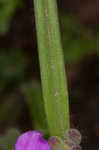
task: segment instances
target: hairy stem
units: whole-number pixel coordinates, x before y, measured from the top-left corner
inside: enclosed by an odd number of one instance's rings
[[[69,114],[68,95],[66,79],[65,68],[64,64],[63,57],[61,42],[60,36],[58,19],[57,10],[56,0],[34,0],[34,4],[36,21],[37,34],[38,44],[39,55],[40,65],[41,75],[43,94],[45,107],[46,115],[48,123],[49,131],[51,136],[61,136],[64,134],[65,130],[69,128]]]

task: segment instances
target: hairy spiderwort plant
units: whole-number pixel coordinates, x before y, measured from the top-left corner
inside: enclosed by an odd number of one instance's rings
[[[69,112],[68,99],[68,95],[66,81],[65,69],[63,59],[62,49],[61,44],[59,28],[57,12],[57,9],[56,0],[34,0],[35,16],[36,20],[37,36],[38,42],[39,56],[40,64],[41,76],[43,92],[46,116],[48,124],[49,132],[50,136],[49,141],[46,141],[42,136],[41,132],[37,131],[30,131],[23,134],[19,137],[15,145],[15,146],[14,150],[80,150],[81,135],[80,135],[79,131],[78,131],[74,129],[68,129],[70,128],[69,123]]]

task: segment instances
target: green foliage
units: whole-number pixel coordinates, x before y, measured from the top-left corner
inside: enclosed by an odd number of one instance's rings
[[[1,98],[0,107],[0,127],[7,125],[9,125],[9,123],[17,122],[18,118],[19,119],[23,109],[24,104],[22,100],[20,102],[20,95],[18,91],[17,92],[13,89],[15,89],[24,81],[25,75],[25,74],[28,64],[27,60],[22,53],[18,50],[13,49],[15,50],[14,51],[8,52],[4,52],[0,54],[0,94]],[[18,105],[17,111],[16,109],[16,105]],[[10,118],[9,116],[10,114]]]
[[[14,82],[14,83],[23,79],[24,79],[24,77],[25,69],[27,68],[27,64],[26,61],[21,53],[22,52],[20,52],[17,50],[12,52],[6,53],[1,53],[0,56],[0,89],[4,88],[7,84]]]
[[[31,117],[33,121],[34,129],[39,130],[41,130],[45,135],[48,134],[48,129],[46,119],[43,100],[40,84],[39,83],[35,81],[33,83],[32,81],[30,82],[30,81],[25,84],[24,85],[22,88],[24,95],[26,98],[26,102],[29,108],[29,110],[31,113]]]
[[[74,63],[78,61],[84,57],[85,55],[93,53],[98,53],[99,55],[99,35],[97,35],[97,36],[92,33],[93,32],[89,30],[81,25],[82,24],[77,23],[77,22],[73,16],[67,16],[62,14],[61,17],[62,36],[62,39],[64,51],[65,61],[66,61],[70,63]]]
[[[16,9],[22,6],[22,1],[18,0],[0,0],[0,34],[2,35],[6,34],[9,30],[10,24],[12,20],[12,18],[14,15],[16,11]]]
[[[5,135],[1,136],[0,137],[0,148],[2,148],[2,150],[12,150],[14,147],[15,142],[16,144],[16,140],[20,134],[20,132],[16,129],[9,129]]]

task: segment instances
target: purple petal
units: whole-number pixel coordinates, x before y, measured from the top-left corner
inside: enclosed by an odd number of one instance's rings
[[[44,139],[42,137],[42,133],[38,131],[31,131],[27,132],[23,134],[20,136],[19,137],[16,142],[14,150],[51,150],[50,147],[49,143]]]

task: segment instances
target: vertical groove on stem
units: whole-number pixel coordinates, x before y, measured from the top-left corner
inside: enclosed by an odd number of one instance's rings
[[[41,76],[43,92],[44,101],[46,114],[49,129],[51,136],[62,136],[65,131],[65,130],[69,128],[69,113],[68,96],[67,85],[66,81],[65,68],[63,60],[63,57],[61,43],[59,28],[58,18],[57,13],[57,9],[56,0],[34,0],[35,16],[36,20],[37,36],[38,42],[39,56],[40,64]]]

